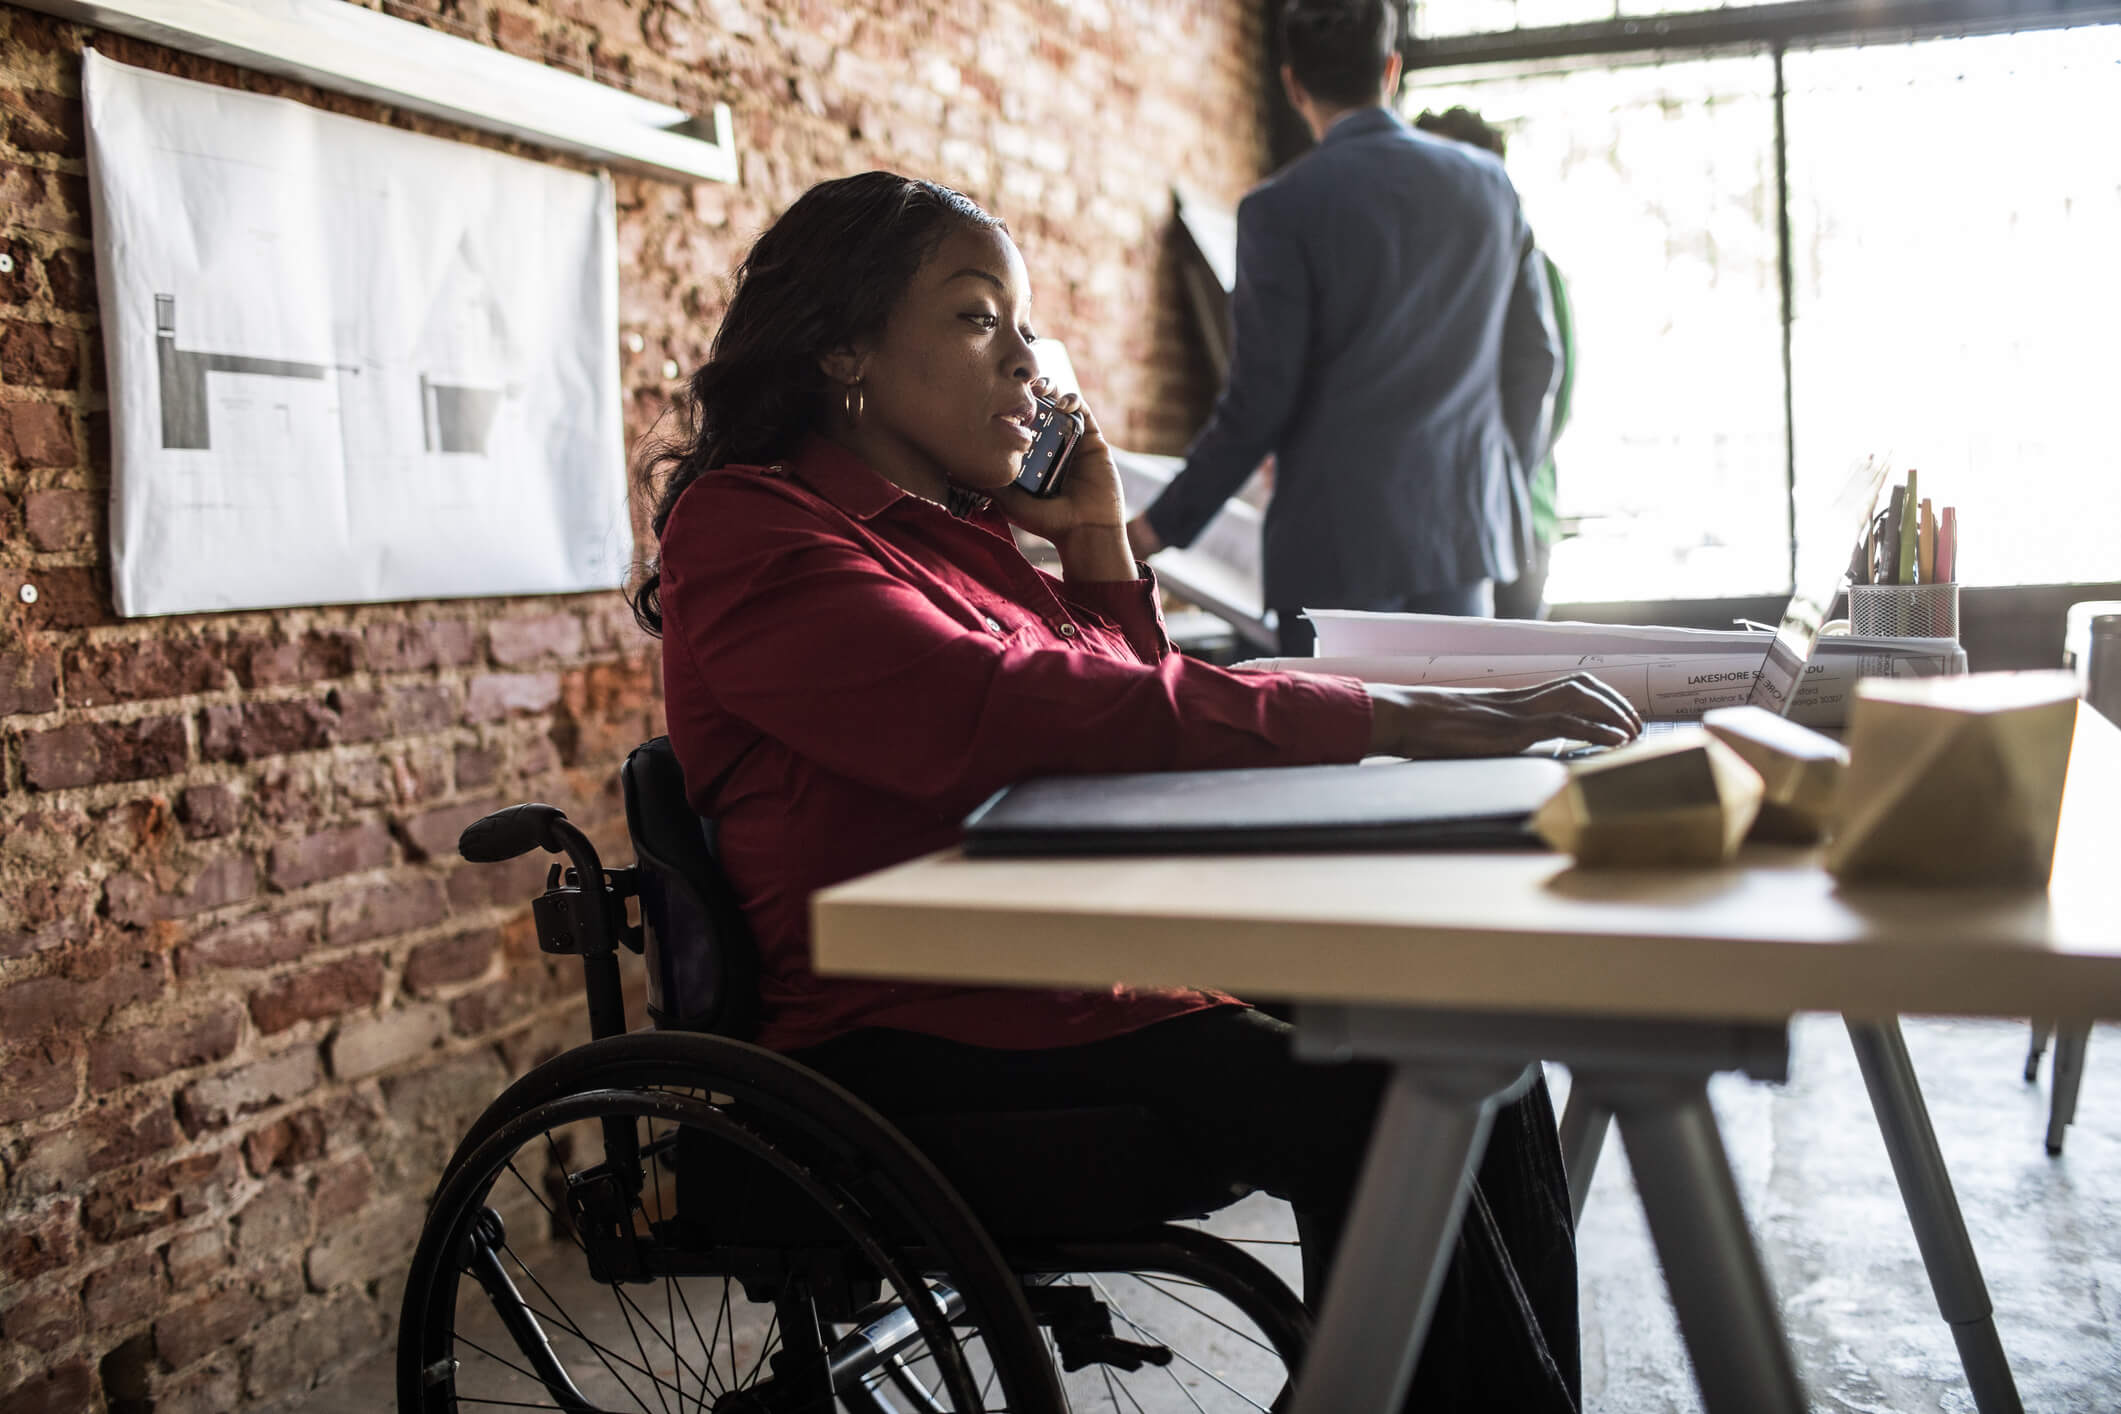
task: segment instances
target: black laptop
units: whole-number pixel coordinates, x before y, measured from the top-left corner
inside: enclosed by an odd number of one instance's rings
[[[1505,758],[1045,777],[1004,788],[965,821],[965,853],[976,856],[1121,854],[1536,846],[1528,818],[1566,780],[1566,767],[1550,758]]]

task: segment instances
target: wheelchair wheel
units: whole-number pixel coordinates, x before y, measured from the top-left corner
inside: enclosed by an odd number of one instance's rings
[[[1165,1410],[1214,1414],[1283,1409],[1311,1336],[1311,1319],[1299,1300],[1276,1274],[1232,1242],[1194,1227],[1173,1225],[1125,1241],[1063,1244],[1041,1251],[1006,1249],[1009,1265],[1027,1280],[1027,1296],[1062,1377],[1069,1408],[1077,1414],[1135,1414]],[[1096,1313],[1087,1335],[1078,1314],[1085,1307]]]
[[[502,1408],[767,1414],[783,1411],[1017,1411],[1056,1414],[1064,1408],[1055,1369],[1017,1280],[947,1183],[879,1117],[830,1082],[761,1049],[708,1036],[666,1033],[612,1037],[566,1053],[517,1082],[479,1118],[448,1167],[415,1253],[401,1312],[397,1383],[402,1414]]]

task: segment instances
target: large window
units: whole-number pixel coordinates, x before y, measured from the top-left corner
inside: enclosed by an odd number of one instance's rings
[[[1803,510],[1867,450],[1886,450],[1923,473],[1923,494],[1961,507],[1967,582],[2005,584],[2121,579],[2121,457],[2107,412],[2121,366],[2121,26],[2034,33],[1667,59],[1538,72],[1457,69],[1447,81],[1413,72],[1403,98],[1408,114],[1464,103],[1506,130],[1509,167],[1538,236],[1566,277],[1576,312],[1575,417],[1557,447],[1561,509],[1576,534],[1557,548],[1549,595],[1562,601],[1781,593],[1789,584],[1794,496],[1798,535],[1816,523]],[[1607,18],[1570,0],[1468,0],[1425,7],[1430,33]],[[1789,232],[1786,328],[1782,191]],[[1787,181],[1776,180],[1778,108]]]

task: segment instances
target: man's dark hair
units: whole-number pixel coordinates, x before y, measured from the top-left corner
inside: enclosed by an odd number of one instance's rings
[[[1362,106],[1377,103],[1386,64],[1395,49],[1399,30],[1398,0],[1287,0],[1279,20],[1282,55],[1300,86],[1317,101],[1339,107]]]
[[[755,242],[736,272],[731,297],[706,362],[691,377],[682,406],[684,421],[677,437],[651,450],[641,477],[656,502],[651,527],[659,538],[679,497],[703,472],[730,465],[769,464],[792,456],[839,389],[829,388],[820,358],[878,334],[923,263],[952,231],[964,227],[1004,229],[1003,223],[961,193],[929,181],[873,171],[816,184],[801,196]],[[645,564],[629,598],[636,618],[650,634],[661,630],[659,557]]]
[[[1461,106],[1455,106],[1440,114],[1425,109],[1414,121],[1417,128],[1489,151],[1499,158],[1505,157],[1506,138],[1503,133],[1484,119],[1477,111]]]

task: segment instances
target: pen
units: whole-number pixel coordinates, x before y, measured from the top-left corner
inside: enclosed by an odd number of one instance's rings
[[[1947,506],[1942,509],[1939,537],[1938,559],[1935,569],[1940,582],[1952,583],[1957,581],[1958,524],[1955,507]]]
[[[1936,556],[1939,527],[1931,502],[1927,497],[1920,501],[1918,565],[1919,582],[1926,584],[1936,582]]]
[[[1905,494],[1899,502],[1901,508],[1895,582],[1904,585],[1915,583],[1917,564],[1916,528],[1919,518],[1919,509],[1917,501],[1918,473],[1914,468],[1909,468]]]
[[[1899,582],[1900,548],[1905,494],[1905,487],[1895,485],[1891,491],[1881,543],[1879,583],[1890,584]]]

